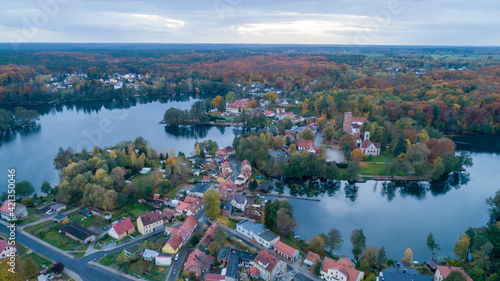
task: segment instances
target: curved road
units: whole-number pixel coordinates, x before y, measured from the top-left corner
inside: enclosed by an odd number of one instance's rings
[[[129,280],[126,278],[121,276],[88,264],[86,263],[100,257],[101,257],[107,254],[116,252],[122,250],[131,245],[132,244],[127,244],[108,251],[101,251],[84,257],[80,259],[72,259],[55,251],[33,239],[32,239],[17,231],[16,232],[16,241],[36,252],[56,262],[61,262],[70,270],[76,273],[85,281],[96,281],[98,280],[115,281]],[[6,225],[0,224],[0,232],[9,236],[10,233]],[[163,233],[161,231],[151,236],[144,237],[144,239],[148,238],[148,239],[159,235]],[[144,240],[142,239],[136,239],[137,242]]]

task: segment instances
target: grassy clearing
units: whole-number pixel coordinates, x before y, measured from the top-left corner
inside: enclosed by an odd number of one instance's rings
[[[219,223],[228,227],[232,229],[236,229],[236,225],[239,221],[234,219],[219,215],[216,219],[216,222],[220,222]]]
[[[38,237],[44,241],[64,251],[72,251],[76,248],[80,246],[81,244],[60,233],[58,229],[60,224],[50,221],[46,221],[29,227],[28,226],[25,230],[30,233]]]
[[[112,220],[119,219],[125,217],[132,217],[136,218],[145,213],[148,211],[152,211],[153,209],[147,205],[143,204],[140,203],[134,200],[134,202],[129,202],[131,203],[127,204],[119,209],[113,211],[113,215]]]
[[[183,183],[177,186],[178,187],[173,188],[168,191],[167,196],[174,198],[175,198],[177,194],[177,193],[187,184]]]
[[[379,154],[381,155],[375,156],[371,156],[367,162],[379,162],[388,163],[392,163],[393,158],[394,158],[393,154],[389,151],[384,151]]]

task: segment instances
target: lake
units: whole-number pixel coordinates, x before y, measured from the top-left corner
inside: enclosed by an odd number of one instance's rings
[[[449,178],[446,182],[395,185],[372,182],[350,185],[344,182],[335,182],[320,195],[320,202],[291,199],[299,226],[295,229],[295,233],[308,240],[321,232],[327,233],[332,226],[337,228],[343,233],[344,245],[337,253],[351,256],[350,235],[354,228],[362,228],[367,238],[367,245],[384,246],[390,258],[401,258],[408,247],[414,251],[414,259],[421,260],[431,257],[425,245],[426,237],[432,231],[441,248],[437,256],[453,256],[454,243],[469,226],[476,227],[485,225],[488,220],[487,206],[484,202],[487,197],[492,196],[499,187],[497,183],[500,178],[500,146],[497,136],[469,136],[458,139],[458,149],[470,151],[475,164],[467,172]],[[240,132],[238,128],[201,126],[169,127],[159,124],[165,111],[171,107],[189,110],[195,99],[189,96],[142,98],[112,102],[94,102],[32,107],[42,114],[38,127],[20,131],[6,137],[0,142],[1,182],[7,182],[7,168],[16,168],[17,180],[29,180],[38,189],[45,180],[56,186],[58,182],[58,172],[51,163],[59,147],[91,150],[95,143],[101,147],[114,145],[122,140],[132,140],[139,136],[148,140],[154,149],[162,151],[173,148],[177,154],[181,150],[187,155],[193,152],[195,142],[210,139],[215,140],[221,146],[231,145],[234,135]],[[6,190],[6,184],[2,184],[2,190]]]

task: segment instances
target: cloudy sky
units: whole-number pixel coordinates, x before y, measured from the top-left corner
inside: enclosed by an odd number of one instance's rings
[[[281,0],[152,0],[144,1],[90,0],[0,0],[0,42],[90,42],[175,43],[268,43],[329,44],[420,45],[455,45],[500,46],[500,0],[319,0],[315,1]]]

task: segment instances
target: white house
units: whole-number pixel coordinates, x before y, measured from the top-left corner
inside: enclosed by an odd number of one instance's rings
[[[230,202],[233,207],[242,211],[245,211],[248,201],[246,197],[238,196],[236,197],[227,197],[228,202]]]
[[[346,258],[342,258],[337,261],[329,258],[325,258],[322,264],[320,272],[321,274],[321,279],[326,280],[351,281],[361,281],[364,277],[364,272],[356,270],[354,264],[350,260]]]
[[[170,266],[172,261],[172,256],[161,256],[159,255],[155,257],[155,264],[158,266]]]
[[[28,216],[28,214],[26,206],[13,202],[8,201],[10,200],[6,200],[0,209],[1,218],[5,220],[14,219],[20,219],[24,218]],[[11,218],[11,214],[13,215]]]
[[[149,173],[151,170],[151,168],[144,167],[140,172],[140,174],[144,175],[149,174]]]
[[[16,250],[15,247],[11,247],[8,243],[8,242],[4,240],[0,240],[0,260],[15,254]]]
[[[149,261],[155,259],[159,254],[159,253],[153,250],[147,249],[145,249],[143,253],[143,256],[144,260],[148,260]]]
[[[258,239],[258,235],[264,232],[265,230],[264,225],[262,224],[256,224],[252,222],[247,219],[246,219],[236,224],[237,225],[236,230],[249,238],[257,241]]]
[[[365,131],[364,135],[364,139],[361,143],[361,147],[360,147],[364,155],[369,155],[376,156],[380,154],[380,144],[378,143],[373,143],[369,140],[370,134],[370,132],[369,131]]]

